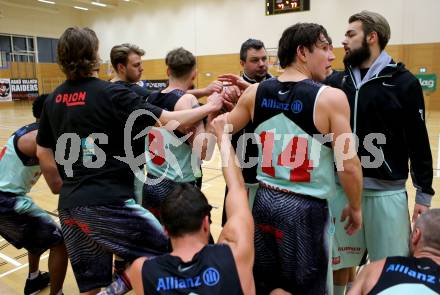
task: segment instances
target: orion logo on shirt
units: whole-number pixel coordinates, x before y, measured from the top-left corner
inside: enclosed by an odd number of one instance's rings
[[[214,267],[210,267],[205,270],[201,276],[200,275],[188,278],[181,278],[173,276],[163,277],[158,278],[156,286],[156,291],[167,291],[181,289],[195,288],[199,287],[203,285],[210,287],[214,286],[218,284],[220,280],[220,274],[217,269],[213,268]]]
[[[55,101],[57,104],[62,103],[69,107],[85,105],[86,103],[85,102],[87,93],[84,91],[80,92],[70,93],[59,94],[56,96]]]
[[[300,100],[296,100],[292,102],[291,107],[291,111],[296,114],[300,113],[302,111],[303,107],[303,105],[301,101]]]

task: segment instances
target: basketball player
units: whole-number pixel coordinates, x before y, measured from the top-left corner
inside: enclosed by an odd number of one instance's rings
[[[58,169],[63,181],[58,205],[62,230],[74,273],[81,293],[86,294],[96,294],[102,287],[110,284],[112,272],[112,255],[115,254],[127,261],[132,261],[141,256],[150,256],[165,253],[168,249],[168,238],[164,235],[161,225],[152,214],[133,201],[133,173],[127,160],[123,161],[116,157],[124,155],[124,126],[133,111],[144,110],[154,115],[143,115],[138,117],[133,124],[133,128],[140,131],[144,128],[156,124],[154,116],[164,123],[176,118],[184,125],[190,125],[222,107],[222,100],[214,98],[208,103],[198,109],[173,113],[165,111],[151,105],[124,86],[97,79],[95,70],[98,66],[98,38],[91,29],[73,27],[66,30],[59,39],[58,48],[59,63],[67,79],[47,99],[43,111],[37,139],[37,152],[45,179],[51,179],[46,168],[55,166],[56,157]],[[121,294],[129,289],[126,278],[123,276],[118,278],[113,289],[114,293]]]
[[[197,187],[197,181],[201,176],[200,160],[205,159],[207,142],[200,137],[205,131],[204,123],[200,120],[192,130],[192,135],[184,141],[186,135],[178,131],[171,132],[163,128],[153,128],[146,139],[147,153],[147,178],[144,187],[143,206],[159,218],[160,205],[178,183],[186,183]],[[153,93],[149,98],[149,103],[170,111],[191,109],[199,107],[197,98],[193,95],[186,92],[192,86],[196,77],[196,59],[192,53],[181,47],[168,52],[165,61],[169,78],[169,86],[162,91]],[[194,144],[195,138],[199,139],[198,143]]]
[[[110,56],[111,62],[116,74],[112,82],[122,84],[146,99],[149,97],[152,92],[144,87],[142,87],[137,84],[140,80],[143,72],[142,57],[146,52],[135,44],[125,43],[119,45],[115,45],[111,50]],[[218,81],[214,81],[206,87],[201,89],[193,89],[194,87],[193,82],[185,92],[199,98],[204,96],[208,96],[214,92],[222,92],[222,83]],[[137,203],[142,204],[143,189],[145,181],[145,173],[143,167],[141,168],[136,175],[134,184],[135,188],[135,194]],[[143,149],[145,143],[143,138],[136,139],[132,139],[132,145],[136,145],[138,149]],[[201,173],[197,182],[201,185],[202,178]],[[133,133],[132,138],[137,135]]]
[[[130,271],[130,278],[136,294],[255,294],[255,288],[252,273],[252,267],[254,258],[253,237],[254,226],[248,204],[247,196],[240,168],[236,164],[236,157],[228,136],[224,136],[225,116],[220,116],[214,120],[213,125],[223,160],[225,164],[222,168],[226,183],[229,189],[226,205],[228,220],[221,233],[217,244],[207,246],[210,234],[210,213],[211,207],[200,189],[188,184],[179,184],[176,188],[163,202],[161,208],[161,214],[165,229],[170,237],[173,250],[170,254],[163,255],[150,260],[146,258],[140,258],[134,262]]]
[[[440,209],[432,209],[427,211],[417,218],[414,228],[410,238],[410,256],[406,257],[398,256],[386,258],[366,265],[356,280],[349,294],[355,295],[362,294],[417,294],[421,295],[430,294],[440,294],[440,240],[439,236],[440,228]]]
[[[124,44],[118,45],[113,46],[110,53],[110,60],[116,75],[111,81],[112,82],[119,83],[124,85],[141,96],[147,98],[151,93],[151,91],[136,84],[140,81],[142,74],[143,70],[142,61],[142,57],[146,52],[135,44],[125,43]]]
[[[255,249],[256,253],[254,271],[257,293],[266,294],[278,288],[292,293],[322,294],[331,291],[327,277],[329,273],[329,231],[330,221],[328,202],[332,197],[335,189],[334,168],[334,156],[338,169],[338,176],[347,196],[349,204],[340,218],[350,217],[346,227],[348,234],[353,234],[361,226],[360,193],[362,188],[360,164],[355,154],[349,122],[349,107],[345,95],[339,90],[324,86],[314,81],[322,81],[327,76],[331,61],[334,56],[330,49],[326,30],[318,24],[299,23],[286,29],[279,42],[278,55],[281,67],[285,69],[284,73],[277,78],[270,79],[248,87],[228,117],[234,131],[239,130],[251,120],[261,140],[257,178],[260,182],[253,209],[255,225]],[[330,142],[325,143],[324,137]]]
[[[53,220],[46,211],[37,206],[27,194],[40,177],[41,172],[36,153],[36,140],[41,112],[47,95],[41,95],[33,102],[33,114],[37,122],[24,126],[12,134],[7,143],[0,152],[0,235],[17,248],[24,248],[28,251],[29,273],[24,290],[24,294],[33,294],[51,285],[50,295],[61,294],[67,266],[67,254],[60,228]],[[39,271],[40,255],[50,248],[49,257],[49,273]],[[56,177],[47,182],[53,193],[58,194],[62,180]]]

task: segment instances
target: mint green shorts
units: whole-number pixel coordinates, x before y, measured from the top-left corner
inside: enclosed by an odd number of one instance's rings
[[[135,198],[136,203],[142,205],[143,188],[145,181],[145,174],[144,169],[143,169],[136,171],[136,172],[134,176],[134,200]]]
[[[345,223],[340,223],[340,217],[343,209],[347,204],[347,198],[341,186],[337,186],[336,193],[336,198],[330,202],[330,209],[334,218],[335,224],[335,233],[333,241],[332,254],[332,260],[333,270],[336,270],[349,267],[358,266],[367,250],[370,261],[374,261],[382,259],[389,256],[405,256],[409,254],[410,219],[409,218],[407,194],[405,189],[392,191],[385,191],[363,190],[362,200],[363,225],[357,233],[351,236],[347,235],[344,228]]]
[[[245,186],[247,190],[248,194],[248,198],[250,210],[252,211],[253,205],[253,204],[255,200],[256,193],[259,186],[259,184],[257,183],[245,183]]]

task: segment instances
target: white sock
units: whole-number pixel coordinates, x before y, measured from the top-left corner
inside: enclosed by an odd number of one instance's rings
[[[30,272],[28,277],[31,281],[32,280],[38,277],[38,276],[40,272],[38,269],[37,271],[31,273]]]
[[[61,288],[57,293],[56,295],[63,295],[63,292]]]

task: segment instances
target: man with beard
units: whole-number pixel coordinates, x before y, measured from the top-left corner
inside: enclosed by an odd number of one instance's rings
[[[115,71],[116,75],[111,82],[114,82],[122,84],[129,88],[137,94],[146,98],[151,94],[151,91],[137,84],[140,80],[143,72],[142,57],[146,52],[135,44],[125,43],[119,45],[115,45],[111,50],[110,56],[112,65]],[[222,92],[222,83],[215,80],[208,85],[207,87],[199,89],[191,89],[186,92],[192,94],[198,98],[208,96],[214,92]]]
[[[438,233],[440,230],[440,209],[432,209],[422,214],[416,221],[410,240],[410,245],[411,257],[389,257],[370,264],[361,272],[349,294],[377,294],[383,291],[388,292],[385,294],[440,294],[440,237]]]
[[[432,187],[433,172],[431,151],[425,121],[425,111],[423,95],[419,81],[400,63],[396,63],[384,50],[390,37],[390,26],[384,17],[374,12],[364,11],[351,16],[343,43],[346,54],[344,58],[346,70],[340,87],[347,95],[351,109],[351,122],[353,131],[359,138],[358,156],[362,161],[364,186],[362,204],[364,220],[363,229],[353,236],[345,235],[343,224],[337,221],[333,252],[333,261],[335,294],[343,294],[348,277],[348,269],[358,265],[366,250],[371,261],[376,261],[388,256],[409,255],[408,242],[410,231],[407,196],[405,185],[409,171],[407,161],[411,161],[411,175],[417,191],[413,217],[413,221],[429,208],[434,191]],[[338,216],[346,203],[344,193],[339,189],[338,196],[331,206],[333,216]]]
[[[142,75],[143,69],[141,57],[145,54],[145,51],[134,44],[124,43],[125,44],[116,45],[111,49],[110,56],[111,62],[116,74],[116,76],[110,81],[121,84],[129,88],[137,94],[146,98],[151,94],[151,91],[137,84],[140,80]]]

